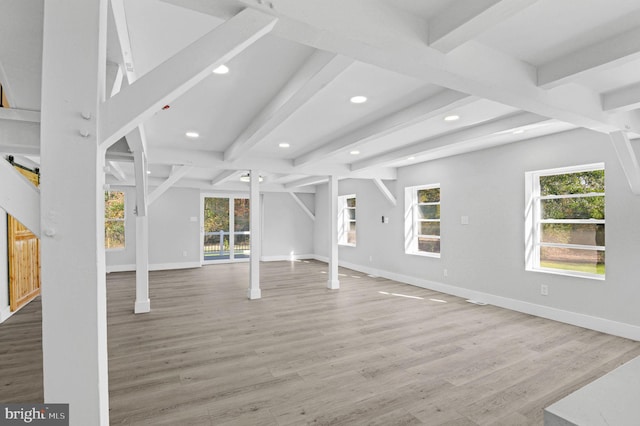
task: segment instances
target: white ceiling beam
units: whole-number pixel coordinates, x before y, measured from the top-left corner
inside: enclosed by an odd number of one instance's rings
[[[464,142],[475,141],[497,133],[505,132],[521,127],[546,121],[549,119],[535,114],[523,112],[492,120],[434,137],[409,145],[355,162],[351,165],[351,169],[355,171],[391,163],[406,159],[411,156],[417,157],[434,150],[440,150],[450,145],[458,145]],[[461,149],[456,149],[454,155],[479,149],[472,144],[464,144]]]
[[[177,98],[209,75],[213,69],[239,54],[249,46],[271,31],[277,20],[275,17],[250,9],[246,9],[191,44],[129,86],[125,87],[115,96],[105,101],[100,107],[102,145],[106,148],[160,110],[162,106]]]
[[[175,170],[175,172],[171,173],[169,177],[157,187],[149,194],[147,200],[149,206],[154,202],[163,194],[177,182],[188,174],[188,173],[192,168],[192,166],[186,165],[182,165]]]
[[[347,164],[325,163],[296,168],[290,160],[246,156],[233,162],[225,162],[222,158],[222,153],[200,150],[187,150],[160,148],[155,148],[148,153],[148,160],[150,164],[159,164],[170,165],[178,163],[206,169],[244,170],[259,169],[264,172],[280,174],[313,175],[325,175],[329,173],[344,178],[350,177],[368,179],[375,177],[383,179],[397,179],[397,169],[384,167],[353,172]]]
[[[144,125],[140,124],[127,134],[125,138],[129,147],[132,152],[138,151],[147,152],[147,140]]]
[[[381,179],[377,178],[374,178],[373,181],[376,186],[380,191],[385,198],[393,205],[396,206],[397,202],[396,198],[391,192]]]
[[[106,71],[106,98],[110,98],[116,95],[120,90],[123,84],[124,76],[122,69],[118,64],[111,62],[107,62]]]
[[[201,1],[203,0],[160,0],[160,1],[193,10],[223,19],[228,19],[239,13],[245,6],[233,0]]]
[[[599,95],[579,85],[565,85],[550,91],[538,86],[537,69],[532,65],[492,48],[472,40],[445,54],[426,45],[423,35],[415,25],[415,16],[389,13],[382,16],[358,13],[348,14],[350,20],[335,20],[335,8],[362,6],[359,2],[330,1],[318,2],[301,2],[297,0],[281,0],[277,3],[278,23],[272,32],[276,36],[338,54],[443,87],[509,105],[519,109],[604,133],[625,129],[640,133],[635,122],[614,117],[603,111]],[[180,5],[209,13],[216,13],[203,6],[201,0],[179,0]],[[176,0],[165,0],[171,4]],[[247,4],[248,0],[239,0]]]
[[[117,37],[117,41],[121,55],[120,60],[122,60],[122,65],[127,78],[126,80],[131,84],[136,81],[137,77],[134,64],[130,37],[128,29],[124,0],[110,0],[111,5],[109,18],[113,18],[116,30]]]
[[[625,132],[619,131],[617,132],[612,132],[610,135],[611,140],[632,192],[637,195],[640,195],[640,166],[636,152],[632,143]]]
[[[223,183],[227,181],[232,177],[238,174],[238,170],[224,170],[213,178],[211,181],[211,186],[215,186]]]
[[[459,46],[471,40],[496,24],[503,21],[521,11],[538,0],[459,0],[454,2],[446,9],[431,19],[428,24],[429,40],[429,45],[442,52],[447,53]]]
[[[285,184],[285,188],[289,189],[302,187],[307,186],[316,185],[330,181],[328,176],[312,176],[309,177],[290,182]]]
[[[315,221],[315,216],[313,212],[305,205],[299,197],[298,195],[293,192],[289,192],[289,193],[294,200],[307,216],[313,221]]]
[[[134,170],[136,193],[136,216],[141,217],[147,216],[148,209],[147,174],[147,160],[146,153],[141,150],[133,151],[134,161]]]
[[[336,139],[298,157],[294,161],[294,165],[299,166],[323,159],[341,152],[346,151],[366,141],[384,136],[446,112],[452,109],[472,102],[475,98],[462,93],[446,89],[436,94],[415,104],[381,118],[376,118],[365,125],[341,136]]]
[[[601,95],[602,99],[603,109],[608,112],[632,111],[633,110],[640,109],[640,83],[632,85],[608,92]]]
[[[308,102],[323,88],[334,80],[350,66],[355,61],[345,57],[321,51],[316,51],[311,56],[294,74],[283,88],[270,101],[232,144],[226,150],[224,155],[225,161],[233,161],[248,151],[271,133],[302,106]]]
[[[8,119],[0,118],[0,147],[9,148],[14,147],[20,151],[15,153],[26,154],[34,154],[39,153],[40,141],[40,123],[31,121],[17,121],[12,118]]]
[[[184,178],[174,184],[172,188],[181,188],[200,189],[204,193],[246,193],[249,188],[248,183],[237,181],[229,181],[212,188],[209,179],[204,179]],[[281,184],[263,182],[261,185],[261,192],[276,192],[280,193],[291,192],[291,189],[287,189]],[[106,177],[106,183],[113,186],[122,187],[135,187],[135,180],[129,176],[126,181],[122,182],[110,175]],[[150,177],[148,181],[151,186],[156,186],[161,184],[166,179]],[[299,193],[315,193],[315,187],[311,186],[295,189]]]
[[[640,58],[640,27],[638,27],[571,53],[538,67],[538,86],[547,89],[571,82],[577,77],[585,74],[591,73],[618,66]]]
[[[113,19],[116,30],[117,39],[116,42],[119,48],[120,58],[121,64],[115,64],[117,67],[112,84],[109,79],[110,73],[113,74],[113,69],[109,70],[109,64],[107,64],[107,88],[110,88],[110,98],[120,93],[123,87],[127,87],[133,84],[137,79],[137,75],[135,71],[130,38],[124,4],[124,0],[111,0],[111,5],[109,19]],[[138,126],[131,130],[125,137],[131,151],[141,151],[144,155],[138,157],[137,168],[143,167],[146,173],[147,161],[146,157],[147,149],[147,141],[145,129],[143,123],[139,123]],[[140,177],[140,173],[135,173],[135,177],[146,186],[143,188],[137,188],[138,196],[147,197],[146,180],[146,175]],[[148,199],[144,198],[143,201],[144,205],[141,209],[145,216],[148,203]]]
[[[28,122],[35,123],[40,123],[40,111],[24,110],[20,109],[8,108],[0,108],[0,120],[8,120]]]
[[[110,174],[115,177],[118,181],[123,182],[127,180],[127,178],[126,174],[119,164],[117,162],[113,161],[108,161],[108,166]]]
[[[0,187],[0,207],[13,216],[39,238],[41,237],[40,228],[40,192],[38,188],[14,168],[10,163],[3,159],[0,159]]]

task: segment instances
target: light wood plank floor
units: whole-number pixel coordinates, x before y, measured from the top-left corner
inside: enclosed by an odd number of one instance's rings
[[[341,290],[326,291],[326,264],[311,261],[262,263],[263,300],[247,301],[248,263],[209,266],[194,270],[151,272],[152,313],[136,316],[132,314],[135,282],[133,272],[108,275],[110,407],[111,425],[441,425],[541,425],[544,407],[640,354],[640,343],[490,306],[472,305],[459,298],[341,269]],[[0,326],[0,402],[42,401],[40,304],[37,300]]]

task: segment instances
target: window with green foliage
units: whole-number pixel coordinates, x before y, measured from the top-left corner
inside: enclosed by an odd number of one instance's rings
[[[124,192],[114,191],[105,191],[105,249],[119,249],[125,247],[125,196]]]
[[[405,252],[409,254],[418,254],[439,257],[441,237],[440,232],[440,184],[410,187],[405,188]]]
[[[356,246],[356,196],[352,194],[338,197],[338,206],[339,210],[338,225],[338,240],[339,244],[343,245]]]
[[[605,273],[605,172],[603,164],[591,165],[527,173],[531,188],[530,223],[532,227],[530,235],[533,245],[529,248],[530,258],[527,263],[529,269],[583,276],[603,278]]]

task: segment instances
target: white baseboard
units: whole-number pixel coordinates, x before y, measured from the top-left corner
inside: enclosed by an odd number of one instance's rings
[[[179,263],[173,263],[151,264],[149,266],[149,271],[167,270],[178,269],[184,269],[197,268],[201,267],[201,262],[181,262]],[[110,265],[106,267],[106,273],[119,272],[128,272],[136,270],[136,264],[127,264],[123,265]]]
[[[14,312],[11,312],[10,306],[8,306],[0,308],[0,323],[2,323],[14,314]]]
[[[640,341],[640,327],[607,319],[536,304],[463,288],[442,283],[418,278],[343,261],[339,261],[340,266],[364,273],[389,279],[395,281],[456,296],[477,301],[512,310],[573,325],[633,340]],[[320,256],[313,256],[317,260],[327,262],[327,258]]]

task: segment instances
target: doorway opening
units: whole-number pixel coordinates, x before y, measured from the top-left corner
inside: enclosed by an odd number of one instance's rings
[[[247,197],[219,196],[205,196],[203,200],[203,263],[246,261],[250,258],[250,201]]]

